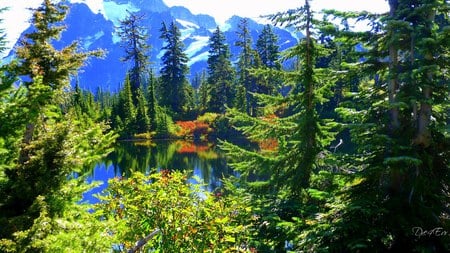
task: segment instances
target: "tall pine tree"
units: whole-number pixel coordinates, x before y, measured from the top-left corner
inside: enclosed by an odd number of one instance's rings
[[[133,102],[133,96],[131,86],[131,82],[128,75],[127,75],[124,83],[124,87],[119,94],[119,102],[116,106],[118,107],[118,114],[120,118],[123,125],[122,134],[120,134],[124,137],[130,138],[136,131],[135,125],[136,115],[136,108]]]
[[[222,146],[233,161],[232,166],[242,173],[241,178],[247,181],[242,183],[254,194],[255,201],[259,206],[263,220],[268,221],[258,233],[259,240],[266,246],[261,245],[261,251],[267,251],[280,252],[284,250],[287,241],[297,241],[295,221],[306,222],[298,218],[310,215],[317,207],[312,193],[319,193],[319,189],[312,189],[312,177],[316,178],[329,168],[325,161],[331,155],[327,149],[336,134],[331,130],[336,125],[327,120],[322,118],[318,109],[329,94],[329,90],[333,83],[328,70],[316,67],[318,57],[328,53],[316,40],[312,32],[316,27],[313,21],[313,15],[308,0],[303,7],[273,16],[272,18],[276,24],[286,24],[300,31],[304,31],[305,36],[297,45],[286,52],[286,59],[298,58],[300,67],[295,71],[282,71],[272,70],[269,74],[275,73],[283,78],[284,84],[291,87],[289,94],[285,97],[254,94],[264,106],[265,115],[256,118],[233,109],[229,113],[232,123],[250,139],[258,143],[259,148],[255,150],[249,150],[224,142]],[[268,75],[267,69],[256,70],[253,74],[263,76]],[[271,207],[277,206],[276,211]]]
[[[262,67],[265,67],[269,69],[281,70],[280,55],[278,43],[278,36],[274,33],[271,25],[266,25],[261,32],[258,37],[256,45],[256,50],[261,61]],[[265,94],[274,94],[280,88],[281,84],[281,78],[273,74],[271,76],[269,71],[268,75],[260,81],[257,92]]]
[[[343,42],[353,41],[363,46],[365,50],[359,50],[360,62],[343,62],[342,68],[348,70],[349,75],[357,76],[360,81],[357,92],[351,87],[347,87],[345,93],[351,95],[351,99],[338,109],[351,131],[353,142],[357,144],[357,153],[351,156],[352,167],[346,176],[348,180],[347,187],[340,191],[334,202],[328,204],[332,209],[326,214],[319,214],[326,219],[320,220],[315,231],[311,230],[304,238],[305,248],[313,246],[335,252],[359,251],[378,252],[445,252],[449,250],[449,239],[440,232],[449,230],[448,187],[450,171],[448,150],[449,144],[447,125],[448,119],[444,112],[448,106],[448,96],[441,96],[449,93],[448,82],[448,47],[448,18],[449,4],[445,1],[423,0],[389,0],[390,12],[382,15],[363,13],[347,13],[333,12],[344,24],[353,19],[369,21],[371,32],[353,32],[346,30],[335,35]],[[307,240],[310,238],[322,238],[319,240]]]
[[[208,65],[208,77],[207,82],[209,93],[209,98],[207,101],[208,106],[208,111],[223,113],[225,112],[227,106],[232,105],[233,96],[232,91],[234,76],[234,71],[231,64],[229,47],[225,42],[225,36],[218,26],[211,36],[209,42],[210,49],[209,50],[209,56],[207,61]],[[205,96],[203,96],[204,100]]]
[[[249,115],[256,116],[256,108],[257,106],[256,101],[251,94],[258,91],[258,79],[254,76],[250,75],[250,68],[259,68],[261,63],[258,53],[252,48],[252,37],[249,30],[248,25],[248,19],[241,19],[238,28],[237,34],[238,38],[235,45],[241,48],[241,52],[238,58],[238,76],[239,76],[237,89],[238,93],[245,94],[245,97],[239,96],[237,98],[237,107],[245,108]]]
[[[147,133],[150,129],[150,120],[147,107],[145,98],[140,88],[137,91],[137,97],[138,103],[136,107],[136,114],[134,128],[135,126],[136,133]]]
[[[153,71],[151,71],[149,76],[148,85],[148,97],[147,102],[148,100],[148,107],[147,105],[148,111],[148,116],[150,123],[150,130],[156,130],[157,126],[156,127],[157,123],[156,118],[157,117],[156,113],[157,109],[157,103],[155,93],[155,88],[157,85],[157,79],[154,75]]]
[[[121,39],[121,45],[125,51],[125,55],[121,60],[125,62],[131,62],[132,66],[129,75],[134,105],[137,106],[138,100],[137,98],[138,94],[137,90],[144,85],[143,81],[146,77],[148,71],[149,59],[149,49],[150,47],[147,42],[148,38],[147,29],[141,25],[145,15],[140,15],[128,12],[128,16],[125,19],[120,21],[119,31],[118,34]]]
[[[183,51],[184,46],[181,40],[181,34],[179,29],[173,21],[168,28],[163,21],[162,25],[160,38],[164,40],[163,49],[164,53],[161,59],[162,63],[161,76],[161,80],[159,90],[159,99],[160,105],[166,107],[171,110],[177,118],[187,111],[186,104],[189,102],[186,86],[189,85],[186,76],[188,69],[187,63],[188,61],[188,57]]]
[[[269,68],[281,69],[281,65],[279,61],[280,54],[279,50],[278,41],[278,36],[274,33],[271,25],[265,25],[258,38],[256,45],[256,49],[263,65]]]
[[[63,214],[70,200],[64,198],[70,195],[70,190],[65,193],[61,190],[66,184],[70,174],[75,171],[80,172],[83,166],[89,165],[103,155],[113,140],[112,134],[103,135],[106,128],[102,123],[95,124],[87,118],[76,118],[72,109],[67,109],[69,102],[66,90],[69,84],[70,76],[75,74],[89,56],[97,53],[77,53],[77,42],[59,50],[52,47],[52,42],[59,37],[64,28],[62,24],[67,12],[67,5],[46,0],[34,11],[31,21],[33,27],[17,49],[17,59],[8,66],[8,75],[27,76],[26,80],[17,87],[7,87],[8,98],[3,101],[3,90],[0,89],[2,100],[1,112],[5,109],[7,114],[1,116],[2,126],[0,137],[0,142],[6,138],[8,156],[4,159],[2,146],[0,143],[0,165],[2,175],[0,193],[3,197],[0,201],[0,238],[0,248],[5,251],[24,252],[41,252],[44,246],[38,243],[58,223],[52,222]],[[46,229],[41,229],[46,225]]]

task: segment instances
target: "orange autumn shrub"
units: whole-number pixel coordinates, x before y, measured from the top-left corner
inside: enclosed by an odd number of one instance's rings
[[[195,128],[195,122],[193,121],[176,121],[176,125],[178,126],[178,130],[176,134],[181,137],[183,136],[187,136],[192,134]]]
[[[192,137],[195,135],[203,135],[207,134],[213,130],[210,127],[207,123],[196,120],[194,121],[177,121],[176,124],[178,126],[178,130],[176,134],[179,137]]]
[[[177,149],[177,153],[193,153],[204,152],[208,150],[210,146],[206,145],[198,145],[192,142],[186,141],[177,141],[176,145],[180,147]]]
[[[261,150],[266,151],[276,151],[278,148],[278,143],[277,139],[273,138],[268,138],[270,139],[262,140],[258,141],[258,145]]]
[[[257,141],[259,148],[263,151],[276,151],[278,148],[278,143],[277,139],[273,138],[269,138],[264,140],[259,140]],[[278,116],[275,114],[269,114],[262,117],[261,118],[262,120],[270,123],[274,123],[277,118],[278,120]]]

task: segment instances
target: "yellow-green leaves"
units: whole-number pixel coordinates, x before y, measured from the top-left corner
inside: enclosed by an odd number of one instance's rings
[[[157,174],[145,175],[141,173],[134,173],[129,179],[115,178],[111,180],[105,195],[99,196],[102,201],[97,205],[96,210],[101,211],[105,219],[112,223],[111,233],[117,236],[119,244],[128,250],[156,229],[161,231],[144,245],[144,249],[151,250],[161,250],[161,252],[225,252],[231,249],[237,249],[247,244],[250,236],[249,227],[251,212],[250,206],[247,199],[233,195],[221,193],[212,194],[203,190],[201,185],[188,184],[186,174],[164,170]]]

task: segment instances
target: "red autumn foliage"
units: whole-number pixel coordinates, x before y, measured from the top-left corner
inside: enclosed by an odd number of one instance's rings
[[[177,153],[195,153],[207,151],[209,148],[209,146],[205,145],[197,145],[191,142],[182,141],[178,141],[177,144],[181,146],[180,147],[177,151]]]
[[[277,120],[278,116],[274,114],[268,114],[270,115],[266,115],[260,118],[262,119],[262,120],[270,123],[274,122],[276,118]]]
[[[278,147],[278,143],[277,139],[273,138],[268,138],[270,139],[260,140],[258,142],[259,147],[261,150],[270,151],[276,151]],[[270,123],[274,122],[278,117],[276,114],[270,114],[260,118],[263,120]]]
[[[195,134],[201,135],[210,132],[210,126],[204,122],[199,121],[195,120],[196,121],[177,121],[176,123],[180,128],[180,129],[177,134],[179,136],[191,136]]]
[[[278,147],[278,143],[277,139],[271,138],[268,139],[259,141],[258,142],[259,147],[261,150],[272,151],[276,151]]]

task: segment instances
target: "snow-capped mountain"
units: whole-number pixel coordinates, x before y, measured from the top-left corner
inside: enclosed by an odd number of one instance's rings
[[[169,7],[161,0],[103,0],[103,4],[96,10],[82,1],[78,0],[70,3],[70,11],[66,20],[67,30],[63,33],[60,41],[56,42],[57,47],[66,45],[74,40],[78,40],[83,50],[105,49],[108,55],[103,59],[91,59],[79,74],[78,79],[82,87],[93,91],[99,87],[105,90],[117,91],[124,78],[126,72],[129,67],[126,63],[121,62],[120,59],[123,55],[123,50],[120,45],[116,30],[121,20],[128,15],[126,11],[144,13],[146,17],[142,25],[147,26],[150,37],[152,67],[155,73],[159,73],[162,41],[159,37],[162,22],[168,23],[175,21],[180,29],[185,47],[185,52],[189,57],[190,73],[191,77],[206,68],[206,62],[208,55],[208,41],[211,34],[218,25],[213,17],[201,14],[197,15],[192,14],[189,10],[183,7]],[[233,16],[220,28],[224,31],[234,60],[238,55],[240,50],[233,45],[236,38],[237,25],[241,17]],[[295,44],[298,38],[294,37],[291,33],[283,29],[275,28],[275,33],[279,36],[280,48],[282,50]],[[250,20],[249,27],[255,43],[264,25]]]

